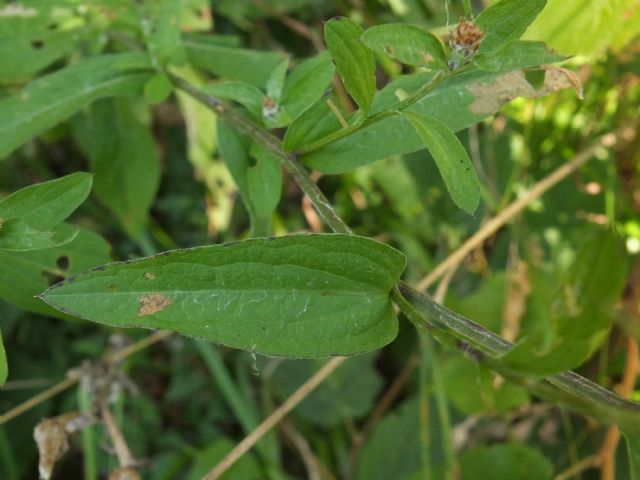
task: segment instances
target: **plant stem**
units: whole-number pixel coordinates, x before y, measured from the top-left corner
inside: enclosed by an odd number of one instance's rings
[[[470,320],[438,304],[402,282],[392,292],[392,298],[414,324],[433,333],[455,338],[459,348],[506,376],[522,382],[539,395],[553,398],[589,415],[595,415],[608,422],[625,422],[628,429],[640,431],[640,404],[623,399],[614,393],[573,372],[566,372],[546,377],[543,382],[536,382],[506,368],[497,358],[512,348],[512,344]],[[280,159],[321,216],[334,232],[350,234],[351,230],[335,212],[322,192],[310,178],[306,169],[299,164],[296,157],[285,152],[279,139],[260,126],[229,108],[219,100],[204,93],[178,77],[172,76],[176,85],[224,117],[231,125],[260,143]],[[622,130],[613,134],[607,134],[576,158],[571,165],[546,178],[529,195],[539,196],[569,172],[588,160],[597,146],[612,146]],[[426,84],[419,92],[427,91],[449,76],[444,74],[438,81],[437,76],[432,79],[433,85]],[[503,213],[506,217],[523,208],[519,200],[513,209],[508,207]],[[440,275],[452,267],[450,262],[438,268]],[[414,102],[413,95],[406,103],[402,102],[399,107],[405,108]]]

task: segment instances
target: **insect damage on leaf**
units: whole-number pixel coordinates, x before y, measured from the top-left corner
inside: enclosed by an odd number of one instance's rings
[[[165,309],[173,303],[169,298],[161,294],[148,294],[139,298],[140,307],[138,311],[139,316],[145,316],[154,314]]]
[[[534,88],[527,80],[521,70],[498,75],[492,83],[476,83],[468,85],[467,88],[476,98],[469,108],[472,113],[481,114],[490,114],[497,111],[504,104],[509,102],[518,97],[533,98],[538,98],[569,87],[574,87],[574,83],[559,68],[544,68],[544,83],[538,88]]]

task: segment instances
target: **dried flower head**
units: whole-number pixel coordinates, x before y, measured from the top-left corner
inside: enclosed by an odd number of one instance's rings
[[[484,32],[479,28],[473,20],[463,20],[451,33],[449,43],[452,51],[450,59],[448,63],[450,71],[469,61],[474,57],[480,47],[482,40],[484,36]]]

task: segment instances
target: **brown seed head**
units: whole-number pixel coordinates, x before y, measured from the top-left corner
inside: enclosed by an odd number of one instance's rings
[[[462,21],[451,34],[450,43],[452,49],[463,52],[467,57],[475,54],[479,48],[485,33],[477,26],[473,20],[469,20],[467,21]]]

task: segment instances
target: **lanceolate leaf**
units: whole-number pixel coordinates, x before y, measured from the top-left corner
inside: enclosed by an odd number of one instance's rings
[[[506,42],[519,39],[525,31],[546,5],[546,0],[501,0],[485,10],[477,17],[476,22],[479,27],[484,31],[484,37],[481,45],[480,52],[486,52],[494,50],[505,44]]]
[[[548,336],[549,332],[523,339],[503,358],[506,364],[512,368],[528,373],[543,375],[554,373],[573,368],[585,362],[606,337],[614,315],[614,307],[622,292],[626,277],[627,258],[623,242],[618,234],[610,230],[603,230],[594,235],[581,249],[570,272],[569,276],[555,296],[549,300],[549,315],[556,327],[551,341],[542,337]]]
[[[447,65],[444,49],[439,39],[434,35],[414,25],[400,24],[387,24],[372,27],[366,30],[361,38],[362,42],[370,48],[387,54],[403,63],[418,66],[428,66],[445,69]]]
[[[476,123],[499,110],[502,105],[518,97],[536,98],[572,86],[566,78],[551,70],[545,71],[544,84],[535,88],[527,80],[523,72],[518,70],[500,74],[484,71],[474,70],[453,76],[406,110],[429,115],[441,121],[455,132]],[[301,161],[314,169],[333,174],[342,173],[382,158],[414,152],[424,148],[423,142],[411,125],[403,116],[389,114],[385,116],[379,116],[368,125],[356,128],[348,135],[314,148],[313,144],[321,141],[314,135],[302,145],[297,144],[295,150],[302,150]],[[377,95],[372,107],[371,115],[393,110],[398,101],[396,91],[411,93],[430,80],[432,73],[401,77],[387,86]],[[335,134],[341,128],[338,122],[333,122],[334,131],[323,135]],[[306,140],[296,135],[297,142]]]
[[[134,105],[126,99],[109,99],[97,103],[88,111],[79,116],[75,122],[76,138],[91,160],[92,169],[95,173],[95,192],[105,205],[115,214],[125,231],[135,239],[140,239],[148,223],[148,212],[158,188],[160,177],[160,168],[153,137],[148,128],[134,115]]]
[[[375,64],[373,54],[360,40],[363,30],[358,24],[346,18],[333,18],[326,23],[324,33],[327,46],[336,64],[337,69],[346,89],[358,105],[364,112],[368,112],[376,91],[375,70]]]
[[[354,354],[380,348],[396,336],[397,322],[388,294],[405,267],[405,257],[393,248],[366,238],[344,235],[298,235],[271,239],[252,239],[237,243],[173,251],[131,262],[110,264],[69,279],[50,288],[41,296],[46,302],[63,312],[109,325],[169,329],[187,335],[204,338],[233,347],[274,355],[305,357]]]
[[[478,206],[480,193],[478,178],[466,151],[453,132],[444,124],[433,117],[409,112],[405,115],[423,141],[435,161],[446,186],[453,200],[459,207],[472,214]]]
[[[0,250],[24,251],[55,247],[68,243],[74,239],[78,233],[78,230],[67,225],[59,225],[48,231],[40,230],[34,227],[20,219],[11,219],[4,221],[0,221]]]
[[[626,441],[629,469],[629,476],[630,480],[640,480],[640,434],[632,432],[623,432]]]
[[[54,73],[39,78],[17,93],[0,101],[0,110],[2,117],[0,124],[0,158],[4,157],[16,148],[34,136],[66,119],[98,98],[131,94],[140,92],[145,82],[152,74],[148,57],[142,53],[126,53],[99,56],[62,69]]]
[[[0,251],[0,298],[19,307],[24,310],[51,316],[70,318],[50,307],[36,297],[40,293],[52,282],[86,270],[97,265],[110,261],[109,251],[111,247],[103,238],[91,231],[80,229],[76,239],[62,246],[51,248],[28,251]]]
[[[92,176],[84,172],[79,172],[53,180],[29,186],[17,191],[0,202],[0,219],[6,221],[12,219],[20,219],[34,227],[42,230],[55,226],[65,219],[87,198],[92,186]]]
[[[292,119],[296,119],[299,115],[313,104],[317,100],[324,95],[330,84],[335,68],[329,53],[325,51],[303,62],[292,70],[286,79],[282,94],[282,105]]]
[[[236,80],[250,83],[261,88],[265,87],[271,73],[282,59],[282,55],[274,52],[264,52],[238,48],[223,44],[215,36],[198,34],[186,36],[182,42],[185,47],[191,63],[220,77],[230,80]]]

